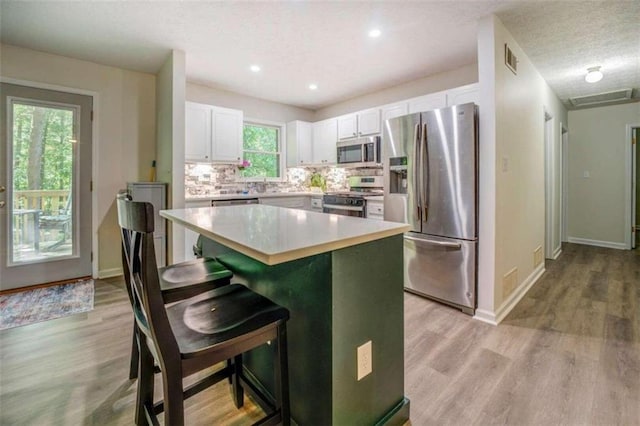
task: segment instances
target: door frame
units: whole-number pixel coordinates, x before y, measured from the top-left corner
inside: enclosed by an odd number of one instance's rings
[[[634,201],[635,195],[633,192],[633,184],[632,180],[637,172],[637,165],[634,160],[634,147],[632,143],[633,137],[633,130],[640,127],[640,123],[626,124],[625,151],[625,157],[628,161],[625,161],[625,191],[626,195],[625,200],[625,245],[628,250],[633,248],[632,234],[631,230],[634,225],[635,227],[635,218],[632,213],[635,208]],[[637,150],[637,140],[635,148]]]
[[[37,82],[0,76],[0,82],[42,89],[52,90],[65,92],[73,94],[84,95],[92,97],[92,107],[93,111],[92,128],[92,154],[91,177],[95,189],[98,164],[97,166],[97,148],[99,141],[98,131],[99,125],[99,99],[100,97],[98,92],[59,85]],[[97,238],[99,218],[98,219],[97,191],[91,191],[92,219],[91,229],[92,235],[91,241],[93,255],[91,260],[92,272],[92,278],[98,278],[98,272],[99,247]]]
[[[561,210],[561,243],[569,241],[567,237],[568,233],[567,229],[568,227],[568,154],[569,134],[568,130],[565,126],[565,123],[561,123],[561,163],[562,167],[561,174],[561,189],[562,193],[561,198],[562,205]]]
[[[553,245],[554,241],[553,234],[554,229],[555,195],[555,171],[554,136],[553,132],[555,121],[554,117],[545,108],[543,113],[544,123],[544,128],[543,132],[544,138],[544,188],[545,208],[544,257],[548,259],[554,259],[554,249]]]

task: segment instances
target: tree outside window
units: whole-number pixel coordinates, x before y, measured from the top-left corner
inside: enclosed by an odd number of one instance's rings
[[[251,166],[243,171],[243,176],[248,179],[255,178],[281,178],[281,127],[274,125],[268,125],[256,123],[245,122],[243,134],[243,159],[250,162]]]

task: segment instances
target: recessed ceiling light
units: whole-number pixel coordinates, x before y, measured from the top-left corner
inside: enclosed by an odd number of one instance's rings
[[[308,86],[308,88],[311,90],[316,90],[318,89],[318,85],[314,83],[313,83]]]
[[[589,83],[595,83],[599,81],[603,78],[603,74],[600,70],[600,66],[595,66],[597,67],[592,67],[587,69],[587,73],[585,77],[585,81]]]
[[[380,36],[381,35],[381,31],[378,29],[373,29],[369,31],[368,35],[372,38],[376,38]]]
[[[252,72],[256,72],[256,73],[260,71],[261,70],[260,66],[256,65],[252,65],[251,64],[250,69]]]

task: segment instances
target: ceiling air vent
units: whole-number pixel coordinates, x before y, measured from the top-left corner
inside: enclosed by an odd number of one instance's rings
[[[518,60],[506,43],[505,42],[504,48],[505,46],[505,63],[508,68],[515,74],[517,75],[517,66]]]
[[[591,95],[569,98],[572,105],[577,107],[615,102],[627,100],[631,99],[632,91],[634,89],[624,89],[620,90],[614,91]]]

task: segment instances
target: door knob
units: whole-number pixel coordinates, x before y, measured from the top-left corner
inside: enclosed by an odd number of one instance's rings
[[[5,192],[6,188],[5,187],[0,185],[0,193],[1,193]]]
[[[5,204],[5,201],[0,201],[0,208],[4,208]]]

